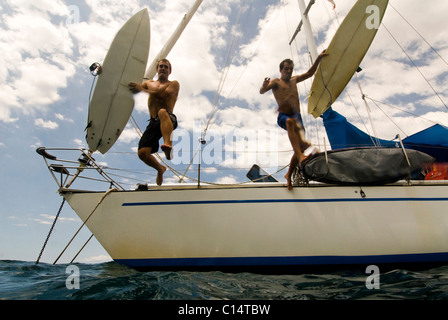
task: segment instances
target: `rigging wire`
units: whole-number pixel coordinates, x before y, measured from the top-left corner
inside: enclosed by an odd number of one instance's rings
[[[234,51],[237,35],[236,28],[234,28],[231,43],[226,57],[225,64],[217,90],[213,102],[214,108],[207,122],[203,135],[205,137],[214,117],[219,110],[218,105],[219,98],[223,90],[224,83],[228,76],[231,62],[233,61],[234,55]],[[186,172],[188,172],[189,168],[200,149],[201,145],[196,151],[185,173],[181,174],[165,163],[157,153],[157,155],[162,162],[174,173],[178,173],[182,175],[181,182],[185,176],[186,178]],[[360,88],[363,99],[366,105],[367,110],[370,112],[366,97],[362,91],[362,89],[358,78],[357,76],[358,87]],[[141,132],[133,116],[131,116],[131,122],[138,134],[141,136]],[[237,25],[239,25],[241,18],[243,5],[241,7],[237,19]],[[241,77],[240,76],[228,94],[231,94],[236,87]],[[335,10],[333,10],[338,24],[341,24]],[[258,49],[263,41],[264,37],[263,37],[257,47]],[[372,98],[371,100],[377,105],[380,110],[384,112],[375,102]],[[286,9],[284,5],[283,9],[286,17]],[[417,30],[411,26],[419,35],[423,38]],[[409,24],[407,20],[399,13],[402,18]],[[432,46],[430,47],[440,56]],[[369,118],[372,123],[372,120],[369,112]],[[353,101],[349,95],[350,100],[353,105]],[[293,56],[292,48],[291,50],[291,56]],[[188,177],[189,179],[196,180],[196,179]],[[359,117],[359,113],[355,106],[355,109],[358,113]],[[365,127],[365,124],[360,116],[362,121]],[[296,48],[297,46],[297,42],[295,42]],[[287,30],[289,34],[288,25]],[[426,43],[430,44],[425,40]],[[367,126],[366,128],[368,132]]]
[[[218,105],[219,98],[222,92],[224,84],[227,78],[229,72],[231,61],[233,61],[234,55],[234,49],[236,38],[236,28],[234,28],[231,44],[226,57],[226,61],[216,93],[213,101],[214,109],[211,114],[205,127],[203,137],[205,137],[213,119],[219,110]],[[157,154],[156,155],[175,175],[179,174],[183,177],[178,181],[182,181],[189,169],[201,146],[199,144],[199,148],[196,151],[187,169],[183,174],[175,170],[170,166]],[[141,137],[142,133],[133,116],[131,114],[131,123],[136,131]],[[362,96],[369,113],[369,108],[366,100],[367,96],[365,96],[360,85],[358,77],[357,76],[358,85],[361,91]],[[238,14],[237,25],[238,25],[240,21],[242,12],[242,5]],[[229,94],[231,94],[241,78],[241,75],[230,91]],[[369,132],[356,107],[355,109],[359,116],[367,131]],[[338,24],[341,24],[335,10],[333,10]],[[425,41],[429,46],[429,44],[416,29],[411,26]],[[264,39],[264,36],[259,43],[255,52],[257,51]],[[446,61],[437,52],[432,46],[430,46],[442,59],[446,64]],[[375,102],[375,100],[368,98],[376,104],[380,110],[384,112]],[[347,93],[353,105],[354,103],[351,96]],[[402,18],[409,24],[409,22],[399,13]],[[285,19],[286,17],[286,10],[284,6]],[[190,177],[186,177],[192,180],[197,180]],[[293,56],[292,48],[291,50],[291,56]],[[270,26],[272,26],[274,19],[273,19]],[[297,48],[297,43],[295,40],[295,44]],[[246,66],[242,73],[248,67]],[[93,81],[92,87],[93,89],[94,82]],[[288,25],[287,30],[289,34]],[[394,10],[398,11],[393,7]],[[369,116],[370,119],[370,112]]]
[[[375,129],[374,128],[370,113],[371,111],[369,105],[368,107],[367,98],[373,102],[391,121],[398,129],[406,135],[404,132],[392,118],[386,114],[376,102],[378,101],[367,97],[363,92],[361,84],[357,74],[355,74],[357,84],[362,96],[362,98],[365,104],[374,133],[372,134],[376,137]],[[388,33],[401,49],[428,84],[439,99],[446,108],[448,108],[440,96],[412,59],[411,59],[409,55],[385,25],[383,22],[382,24]],[[440,55],[418,31],[400,14],[396,8],[391,5],[391,6],[406,22],[430,47],[444,62],[448,64]],[[368,133],[369,131],[362,119],[356,107],[355,108],[359,117],[363,123]],[[354,107],[354,103],[347,90],[347,94]],[[334,13],[339,25],[340,24],[339,19],[335,11]],[[373,142],[373,137],[369,134],[372,138]],[[414,114],[414,116],[419,117]]]
[[[385,25],[383,22],[382,24],[385,29],[396,43],[407,57],[412,64],[418,71],[439,99],[446,109],[448,109],[448,107],[445,103],[441,97],[429,81],[424,75],[420,69],[409,55],[404,48],[397,40],[392,34],[389,30]]]
[[[224,84],[226,80],[230,69],[230,65],[234,58],[234,51],[235,43],[237,36],[237,29],[235,26],[232,36],[231,44],[227,53],[225,63],[218,87],[217,91],[216,91],[213,103],[214,108],[208,120],[201,138],[201,143],[205,141],[205,137],[213,119],[219,110],[218,105],[219,98],[222,92]],[[197,149],[192,158],[184,174],[185,175],[188,171],[193,161],[201,149],[202,145],[199,144]],[[243,5],[240,6],[240,10],[237,17],[236,26],[240,25],[241,16],[243,12],[244,4],[245,1],[243,0]],[[236,87],[242,76],[247,67],[247,63],[246,65],[236,82],[232,88],[227,95],[230,95]],[[259,42],[254,52],[254,55],[264,40],[265,36]],[[270,29],[276,19],[272,19],[271,23],[268,29]],[[252,6],[251,6],[248,12],[248,16],[250,14]],[[182,181],[183,177],[179,179]],[[248,21],[248,19],[245,20]]]
[[[392,108],[399,110],[401,112],[407,113],[413,116],[414,117],[419,118],[426,121],[430,122],[434,124],[438,124],[437,122],[423,117],[407,110],[405,110],[390,104],[376,100],[367,96],[365,98],[371,100],[374,104],[378,104],[379,103],[389,107]]]
[[[200,142],[197,149],[193,155],[188,166],[183,174],[179,172],[180,176],[179,178],[179,182],[183,182],[186,175],[193,162],[197,155],[202,149],[202,144],[205,140],[206,135],[211,122],[218,110],[217,104],[218,106],[219,97],[222,92],[224,83],[227,76],[230,68],[230,64],[233,59],[232,53],[237,35],[236,28],[234,28],[231,39],[231,43],[228,50],[218,86],[214,98],[212,105],[213,105],[213,109],[209,117],[200,139]],[[238,25],[240,20],[245,0],[243,0],[243,4],[240,8],[238,13],[236,25]],[[170,166],[170,170],[174,172],[172,168]],[[197,179],[193,179],[199,182]]]
[[[376,102],[374,102],[375,106],[392,122],[398,129],[399,130],[406,136],[408,136],[398,125],[393,119],[393,118],[388,115]]]
[[[248,66],[247,62],[240,74],[237,78],[237,80],[227,95],[228,96],[230,96],[233,91],[234,90],[241,79],[246,70]],[[257,46],[250,57],[253,57],[262,43],[264,39],[266,34],[265,34],[258,44]],[[248,18],[252,9],[253,6],[251,4],[250,10],[249,8],[248,14],[245,20],[246,22],[249,20]],[[275,20],[276,19],[272,19],[270,26],[268,29],[269,30]],[[246,60],[247,61],[249,58],[246,59]],[[241,28],[244,29],[244,28],[245,27]]]
[[[228,96],[232,93],[241,79],[243,74],[244,74],[248,66],[248,64],[246,64],[241,72],[232,88],[227,95]],[[263,43],[267,33],[267,31],[260,40],[250,56],[251,57],[255,56],[255,54],[258,50],[262,43]],[[277,15],[274,19],[272,19],[270,24],[267,29],[269,31],[272,27],[279,13],[279,11],[278,10]],[[249,16],[250,13],[253,6],[251,6],[249,10],[248,15]],[[248,16],[246,19],[246,21],[248,21]],[[248,60],[249,58],[245,59]]]
[[[131,115],[130,120],[133,127],[139,136],[141,139],[141,137],[143,133],[141,129],[139,127],[134,117],[132,116],[134,115]]]
[[[234,55],[231,53],[234,53],[234,46],[237,35],[237,28],[234,26],[231,41],[226,57],[225,62],[218,86],[217,90],[216,90],[213,102],[214,107],[205,127],[202,138],[204,140],[211,122],[218,110],[218,101],[222,91],[224,83],[227,77],[230,67],[231,61],[233,61]],[[245,0],[243,0],[243,5],[241,5],[237,16],[236,27],[240,22],[241,16],[244,6]]]
[[[231,62],[233,61],[235,44],[237,36],[237,28],[234,28],[233,31],[230,46],[228,50],[220,80],[213,102],[214,108],[208,120],[203,133],[202,140],[204,140],[208,130],[211,124],[214,117],[219,110],[218,105],[219,98],[221,95],[225,81],[226,81],[229,71]],[[159,159],[166,166],[179,178],[179,182],[183,181],[185,177],[191,180],[198,181],[197,179],[191,177],[185,176],[201,148],[201,144],[200,144],[194,154],[185,172],[183,173],[179,172],[169,165],[156,153],[156,155]],[[131,114],[131,123],[134,128],[141,138],[142,132],[138,126],[133,116]],[[238,13],[236,24],[238,26],[240,22],[243,11],[245,0],[243,0]],[[229,95],[231,94],[237,85],[241,77],[244,72],[244,69],[242,73],[228,94]],[[261,45],[265,37],[264,35],[261,39],[254,52],[255,53]],[[269,28],[271,28],[275,20],[273,18]],[[276,172],[277,173],[285,169],[287,165]],[[216,183],[203,182],[209,184],[214,184]],[[244,20],[248,22],[248,19]],[[249,10],[249,14],[251,10]]]
[[[413,29],[428,46],[437,54],[444,63],[448,65],[448,63],[439,53],[422,35],[402,14],[390,3],[389,2],[389,6],[394,9],[401,18]]]
[[[225,184],[220,184],[203,181],[199,181],[198,179],[193,178],[186,175],[192,163],[192,160],[187,167],[187,168],[184,173],[181,172],[175,169],[167,163],[161,158],[159,154],[155,153],[156,157],[176,176],[179,180],[179,182],[184,182],[185,178],[194,181],[212,185],[227,185]],[[140,136],[141,136],[141,131],[138,127],[137,123],[136,123],[134,118],[132,117],[133,121],[131,121],[131,123],[134,127]],[[120,171],[126,171],[131,172],[128,170],[121,169],[115,168],[106,168],[108,169]],[[270,175],[271,176],[280,172],[286,168],[287,167],[282,168],[276,172]],[[199,150],[197,149],[194,156],[191,158],[194,159],[196,155]],[[252,182],[257,180],[250,180],[252,181],[245,182],[243,183],[247,183]],[[139,181],[141,180],[134,179],[132,180]],[[133,173],[137,173],[139,172],[135,172]],[[112,175],[114,174],[109,174]]]
[[[358,75],[355,72],[356,80],[357,84],[359,89],[361,93],[362,99],[364,102],[367,112],[370,122],[372,126],[373,134],[373,138],[371,135],[370,137],[372,141],[375,146],[379,146],[380,144],[380,142],[374,126],[373,123],[373,121],[371,115],[371,109],[366,99],[365,98],[366,96],[363,91],[361,85]],[[375,138],[376,140],[377,143],[375,143]]]

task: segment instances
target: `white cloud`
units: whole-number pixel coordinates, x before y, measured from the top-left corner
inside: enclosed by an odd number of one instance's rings
[[[3,23],[0,35],[0,45],[2,52],[0,59],[0,81],[5,84],[0,87],[0,121],[10,122],[15,120],[12,114],[23,113],[29,114],[34,110],[58,101],[60,97],[58,91],[62,88],[66,87],[68,78],[74,75],[75,70],[71,57],[73,44],[64,25],[60,23],[56,24],[52,20],[55,15],[60,18],[68,12],[65,5],[60,1],[49,1],[41,0],[36,2],[22,1],[6,1],[11,13],[9,16],[4,10],[2,14]]]
[[[258,91],[264,77],[279,77],[278,63],[286,57],[291,57],[296,63],[295,73],[305,72],[309,65],[303,30],[297,37],[296,43],[289,47],[288,42],[300,20],[296,1],[278,1],[262,9],[250,2],[240,10],[240,2],[236,0],[226,2],[211,0],[204,1],[168,57],[174,66],[171,78],[180,81],[181,89],[175,110],[181,129],[192,130],[199,122],[203,128],[211,115],[217,111],[210,126],[217,130],[225,130],[230,127],[276,128],[276,105],[271,92],[261,96]],[[22,1],[8,1],[9,15],[4,12],[0,44],[3,53],[0,60],[0,121],[8,122],[19,121],[19,116],[50,108],[61,100],[61,90],[67,88],[69,80],[79,76],[79,67],[102,61],[115,34],[127,19],[142,8],[138,1],[106,0],[85,2],[89,10],[80,10],[79,22],[70,18],[70,6],[62,1],[52,2],[41,0],[37,3]],[[378,35],[362,64],[364,71],[359,75],[364,93],[374,99],[390,103],[400,101],[399,105],[411,111],[423,106],[433,113],[446,111],[434,94],[384,28],[380,28]],[[390,7],[383,22],[409,51],[436,90],[446,99],[443,92],[448,80],[446,68],[428,46],[408,27],[406,22]],[[416,21],[415,27],[442,53],[448,52],[448,42],[442,27],[446,23],[442,10],[448,7],[448,3],[438,0],[428,6],[416,0],[404,2],[399,0],[392,3],[409,21]],[[151,23],[150,63],[195,0],[167,0],[162,3],[155,1],[148,6]],[[335,12],[327,1],[316,2],[310,13],[315,34],[319,34],[318,46],[320,51],[328,44],[338,25],[334,14],[341,20],[356,0],[338,1]],[[235,46],[217,110],[211,105],[223,75],[225,58],[232,40],[232,30],[236,30]],[[136,119],[143,131],[148,117],[146,93],[135,96]],[[347,96],[343,94],[333,106],[359,124],[356,112]],[[127,128],[119,139],[121,143],[135,145],[138,136],[132,128]],[[365,107],[356,84],[351,84],[349,90],[358,109],[362,109],[365,118]],[[302,111],[307,109],[306,97],[312,84],[310,80],[300,84]],[[47,128],[56,128],[57,123],[39,118],[35,124]],[[381,131],[385,117],[378,115],[371,118]],[[306,131],[314,143],[319,143],[317,134],[311,129]],[[279,143],[279,149],[288,149],[286,132],[280,131],[286,138]],[[57,111],[56,118],[62,121],[71,121],[63,112]],[[306,126],[315,124],[313,117],[305,116]],[[421,12],[431,14],[431,19],[422,18]],[[239,26],[235,23],[238,13],[242,17]],[[438,117],[438,121],[447,124],[444,117]],[[388,134],[396,129],[387,129]],[[400,123],[407,124],[404,118]]]
[[[46,129],[54,129],[58,128],[58,124],[50,120],[46,121],[41,118],[38,118],[34,120],[34,124],[39,127]]]
[[[265,16],[261,18],[256,29],[245,30],[242,22],[240,31],[245,37],[249,32],[253,37],[244,39],[244,43],[238,38],[236,47],[217,111],[211,125],[214,130],[225,130],[230,127],[246,126],[250,128],[276,128],[276,105],[271,92],[261,96],[258,91],[265,76],[279,77],[278,63],[286,57],[291,57],[296,63],[296,73],[304,73],[310,67],[303,31],[297,36],[297,42],[290,47],[288,42],[300,20],[296,1],[284,1],[279,4],[267,7]],[[181,96],[175,109],[186,128],[191,130],[191,124],[199,122],[203,126],[214,107],[205,99],[204,90],[209,90],[212,98],[222,76],[223,58],[230,44],[232,23],[229,18],[229,6],[224,6],[224,14],[208,7],[196,16],[170,55],[175,68],[173,75],[181,82]],[[416,69],[412,67],[400,48],[381,27],[378,35],[362,64],[364,70],[360,75],[363,92],[374,99],[388,103],[400,101],[399,105],[413,111],[422,106],[444,111],[439,99],[434,99],[434,93]],[[329,2],[317,2],[311,12],[315,34],[319,33],[318,50],[325,49],[338,26],[335,13],[341,21],[356,0],[337,2],[337,11],[332,11]],[[383,138],[392,138],[400,131],[376,106],[370,106],[376,114],[371,117],[374,123],[370,123],[357,84],[353,82],[348,88],[356,107],[360,111],[371,133],[376,132]],[[444,86],[448,80],[446,76],[446,66],[437,65],[439,59],[430,53],[431,49],[419,39],[418,45],[406,47],[417,60],[423,54],[426,58],[420,68],[443,97]],[[414,1],[393,3],[404,14],[412,12],[408,17],[421,22],[418,26],[423,35],[431,35],[428,40],[442,49],[448,47],[448,43],[439,30],[435,36],[425,23],[421,13],[426,10],[421,2]],[[385,22],[393,34],[400,37],[405,45],[412,44],[409,26],[401,20],[401,25],[388,9]],[[356,124],[360,124],[357,113],[347,95],[343,95],[333,106]],[[315,125],[321,126],[322,120],[303,115],[307,126],[307,136],[315,144],[321,145],[325,134],[316,132]],[[412,134],[428,125],[425,121],[412,125],[409,115],[388,110],[397,116],[395,123],[406,128],[405,133]],[[308,95],[312,79],[300,84],[302,110],[306,113]],[[290,146],[285,132],[280,130],[279,150],[289,150]],[[214,55],[221,45],[224,49],[220,61]],[[440,25],[446,24],[444,16],[438,14],[436,19]],[[284,153],[281,158],[288,162],[290,155]],[[252,13],[246,11],[242,13],[250,18]],[[199,115],[190,111],[197,110],[201,106]],[[202,88],[202,94],[196,95],[198,88]],[[437,120],[447,124],[442,116]],[[191,42],[196,45],[197,49],[190,47]],[[182,62],[180,67],[175,66],[177,62]],[[215,31],[206,33],[207,28]],[[443,2],[437,1],[436,7]],[[413,9],[415,3],[419,9]],[[404,33],[403,27],[409,28]],[[414,32],[412,39],[417,38]]]
[[[45,214],[41,214],[42,219],[34,219],[34,221],[35,221],[42,224],[49,224],[53,223],[53,222],[56,217],[56,216]],[[58,221],[63,222],[74,222],[78,221],[77,219],[73,218],[62,217],[58,217]]]
[[[56,217],[51,215],[45,214],[40,214],[38,218],[27,217],[15,216],[9,216],[7,217],[8,219],[14,221],[18,221],[13,225],[17,226],[22,227],[28,227],[30,222],[32,223],[36,223],[46,225],[51,225]],[[74,218],[60,217],[59,216],[58,221],[63,222],[74,222],[78,221],[78,220]]]
[[[124,129],[119,138],[119,141],[122,143],[128,143],[138,141],[138,140],[140,137],[136,130],[136,129],[131,126],[128,126],[128,128]]]
[[[63,114],[57,113],[56,112],[55,117],[58,119],[62,121],[73,122],[73,119],[69,119],[65,118],[65,116]]]
[[[77,146],[79,148],[84,148],[86,144],[85,141],[78,139],[74,139],[73,141]]]
[[[112,261],[111,257],[107,255],[99,255],[97,256],[93,256],[85,258],[84,258],[80,261],[83,263],[100,263],[105,262]]]
[[[238,178],[232,175],[230,175],[223,177],[219,178],[214,182],[217,184],[234,184],[238,183]]]

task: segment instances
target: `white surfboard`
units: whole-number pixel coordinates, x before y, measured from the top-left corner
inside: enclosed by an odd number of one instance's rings
[[[130,118],[134,105],[133,95],[127,86],[131,82],[141,83],[144,76],[148,58],[150,39],[150,26],[148,10],[143,9],[128,20],[116,35],[109,49],[102,66],[102,71],[99,75],[90,103],[89,109],[86,140],[90,151],[99,151],[104,154],[110,149],[119,137]]]
[[[328,56],[325,56],[316,72],[310,92],[308,107],[308,112],[316,118],[325,112],[338,97],[345,88],[360,64],[371,44],[376,34],[383,17],[389,1],[387,0],[358,0],[347,15],[335,34],[330,44],[327,49]]]

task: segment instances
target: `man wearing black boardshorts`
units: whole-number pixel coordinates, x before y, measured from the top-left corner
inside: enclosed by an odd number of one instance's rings
[[[151,153],[156,153],[159,148],[159,141],[162,137],[160,125],[160,120],[157,116],[157,118],[151,118],[148,125],[139,142],[138,149],[139,150],[146,147],[151,147]],[[171,121],[173,125],[173,130],[177,128],[177,117],[170,112],[168,112]]]
[[[129,88],[134,94],[143,91],[149,93],[148,106],[150,117],[150,122],[143,135],[139,143],[138,157],[149,166],[157,170],[156,184],[160,186],[163,182],[163,175],[167,168],[159,163],[152,154],[157,152],[159,148],[159,140],[163,137],[164,143],[161,147],[167,159],[171,161],[173,153],[171,135],[173,131],[177,126],[177,120],[173,112],[180,88],[178,81],[170,81],[168,78],[172,70],[171,64],[167,59],[163,59],[158,62],[157,67],[158,79],[145,81],[141,84],[135,83],[130,83]]]

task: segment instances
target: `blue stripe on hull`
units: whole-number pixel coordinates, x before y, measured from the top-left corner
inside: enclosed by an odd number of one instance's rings
[[[336,199],[271,199],[237,200],[212,200],[190,201],[182,201],[146,202],[124,203],[121,206],[150,206],[173,205],[187,205],[210,204],[232,204],[255,203],[320,203],[343,202],[402,202],[406,201],[415,202],[423,202],[427,201],[431,202],[438,201],[448,201],[448,198],[342,198]]]
[[[318,256],[296,257],[245,257],[227,258],[219,257],[211,258],[181,258],[159,259],[115,259],[116,262],[135,268],[152,268],[156,269],[171,268],[192,268],[196,267],[201,268],[206,267],[210,268],[229,267],[258,267],[262,266],[266,267],[285,266],[312,266],[351,265],[374,264],[392,264],[415,263],[423,263],[448,262],[448,252],[442,253],[405,254],[395,255],[356,256]]]

